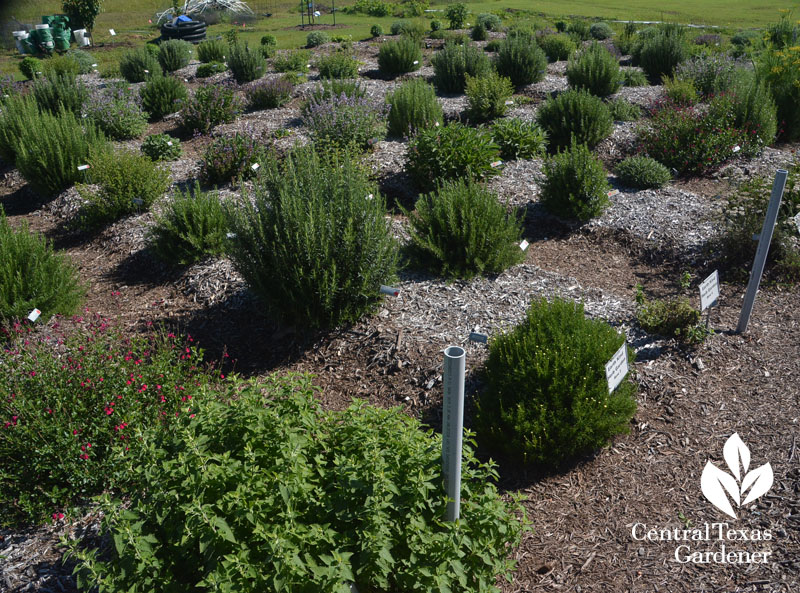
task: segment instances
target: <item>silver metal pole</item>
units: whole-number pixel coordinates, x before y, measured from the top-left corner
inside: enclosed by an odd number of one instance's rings
[[[763,273],[777,217],[788,174],[787,170],[779,169],[776,173],[769,204],[759,239],[757,250],[736,332],[741,333],[745,332],[751,315],[757,293]]]
[[[449,500],[446,512],[446,521],[455,521],[459,518],[460,510],[461,463],[462,451],[464,397],[465,350],[457,346],[449,346],[444,352],[443,382],[444,386],[442,459],[446,494]]]

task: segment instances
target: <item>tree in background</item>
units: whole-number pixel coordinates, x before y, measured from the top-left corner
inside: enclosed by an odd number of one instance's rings
[[[62,11],[69,17],[71,26],[74,28],[80,27],[85,28],[91,33],[95,24],[95,20],[101,9],[102,0],[62,0]]]

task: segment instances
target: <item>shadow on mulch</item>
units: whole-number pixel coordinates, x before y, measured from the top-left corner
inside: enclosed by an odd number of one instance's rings
[[[0,200],[0,205],[7,216],[18,216],[31,214],[40,208],[47,200],[43,199],[37,194],[30,189],[27,183],[4,197]]]

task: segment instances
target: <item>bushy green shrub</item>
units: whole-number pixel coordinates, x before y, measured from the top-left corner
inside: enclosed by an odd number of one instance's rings
[[[662,77],[671,75],[676,67],[687,58],[687,50],[683,36],[679,34],[670,34],[663,31],[644,41],[638,60],[639,64],[653,83],[659,81]]]
[[[260,52],[260,53],[265,60],[271,59],[275,56],[277,49],[275,46],[269,45],[261,45],[256,51]]]
[[[494,39],[487,42],[484,46],[484,52],[497,52],[502,44],[502,40],[498,39]]]
[[[434,32],[436,31],[440,31],[442,28],[442,22],[436,19],[432,19],[430,22],[430,31]]]
[[[42,74],[43,65],[41,60],[31,56],[27,56],[20,61],[19,66],[20,71],[26,79],[31,80]]]
[[[274,35],[270,34],[266,34],[261,37],[260,42],[262,46],[268,46],[277,47],[277,39]]]
[[[422,54],[419,44],[413,40],[406,37],[396,41],[388,41],[380,45],[378,56],[378,65],[381,73],[392,77],[417,70],[421,67],[422,59]]]
[[[473,441],[466,437],[462,465],[461,521],[442,522],[447,506],[441,471],[441,438],[397,410],[384,410],[359,402],[342,411],[327,412],[316,402],[310,376],[269,377],[263,384],[246,384],[224,395],[227,404],[204,398],[197,403],[195,419],[182,414],[174,434],[153,443],[133,479],[143,485],[129,506],[104,507],[103,534],[120,543],[103,563],[76,542],[71,548],[87,569],[79,573],[97,576],[82,583],[88,590],[98,579],[119,591],[153,580],[169,588],[229,587],[235,591],[345,591],[354,580],[363,591],[456,590],[468,593],[493,590],[497,577],[509,578],[515,563],[507,558],[526,528],[520,505],[506,503],[493,485],[497,472],[476,460]],[[152,555],[142,562],[137,551],[151,542]]]
[[[17,152],[17,143],[24,130],[39,126],[39,108],[36,101],[29,95],[13,94],[4,101],[0,110],[0,156],[8,164],[14,164]]]
[[[143,107],[153,121],[159,120],[166,115],[176,112],[180,107],[179,102],[185,101],[187,97],[187,91],[185,85],[177,78],[170,76],[156,76],[150,78],[140,90],[140,96]]]
[[[87,115],[105,135],[114,140],[126,140],[140,137],[147,128],[147,113],[143,110],[140,97],[125,83],[111,85],[104,89],[93,94],[87,102],[85,110]]]
[[[160,52],[158,43],[155,41],[151,42],[147,42],[143,47],[145,50],[155,57],[158,58]]]
[[[15,230],[10,227],[2,208],[0,208],[0,272],[0,323],[24,319],[34,309],[40,309],[43,322],[55,314],[69,315],[76,312],[85,295],[85,288],[80,283],[78,271],[67,256],[57,253],[43,235],[29,231],[26,221]],[[5,365],[4,376],[16,372]],[[2,497],[3,486],[0,482],[0,501]],[[0,414],[0,421],[6,420]]]
[[[476,275],[498,274],[510,266],[522,261],[524,253],[519,246],[522,230],[521,221],[507,210],[498,200],[496,195],[472,181],[459,179],[442,183],[435,192],[420,197],[413,212],[407,212],[411,242],[410,252],[413,259],[423,267],[445,277],[469,279]]]
[[[67,58],[74,61],[78,66],[78,74],[86,74],[91,73],[95,66],[96,59],[88,52],[80,49],[69,49],[66,54]]]
[[[218,195],[213,192],[203,192],[196,183],[193,191],[179,192],[167,205],[162,213],[156,216],[154,225],[149,232],[150,247],[158,258],[173,265],[188,265],[208,257],[222,255],[225,250],[227,227],[227,220]]]
[[[636,298],[637,302],[637,320],[642,329],[648,332],[677,339],[681,342],[687,344],[696,344],[702,342],[709,333],[700,322],[702,313],[692,305],[687,297],[681,296],[676,298],[652,300],[646,299],[640,285],[638,285]]]
[[[613,31],[609,24],[604,22],[598,22],[592,24],[589,29],[590,37],[596,40],[603,40],[610,39],[613,35]]]
[[[100,68],[99,73],[100,78],[104,80],[113,79],[117,79],[121,77],[120,67],[118,62],[114,62],[109,64],[104,65]]]
[[[623,68],[621,72],[624,86],[632,87],[647,86],[649,85],[646,75],[640,70],[633,68]]]
[[[795,141],[800,139],[800,111],[797,107],[800,103],[800,68],[796,65],[800,55],[800,44],[796,43],[782,50],[773,47],[769,47],[761,53],[756,63],[756,69],[759,77],[769,87],[777,108],[777,115],[781,130],[781,138],[786,141]]]
[[[699,101],[699,96],[697,90],[694,85],[694,82],[690,79],[681,80],[676,77],[665,76],[663,79],[664,92],[668,100],[677,105],[685,107],[691,106],[695,104]]]
[[[744,148],[746,154],[754,154],[760,152],[763,147],[770,145],[774,142],[778,129],[778,114],[776,105],[769,88],[764,81],[756,77],[744,78],[732,88],[733,98],[734,126],[744,131],[745,135],[749,140]]]
[[[526,121],[516,118],[496,120],[491,129],[493,141],[500,147],[500,155],[503,160],[530,159],[543,155],[546,149],[547,141],[547,136],[545,131],[533,121]]]
[[[186,41],[178,39],[171,39],[160,42],[159,48],[158,61],[163,71],[168,72],[173,72],[188,65],[191,58],[192,50],[192,44]]]
[[[265,155],[264,147],[259,140],[236,132],[233,136],[222,136],[214,140],[206,149],[202,159],[202,176],[205,183],[216,184],[225,183],[253,177]]]
[[[606,97],[616,92],[620,87],[622,80],[618,61],[600,44],[594,42],[586,48],[570,57],[566,71],[566,75],[569,86],[574,89],[584,89],[599,97]]]
[[[548,99],[540,108],[537,114],[537,121],[548,134],[549,145],[551,152],[570,145],[572,136],[580,143],[585,143],[592,147],[611,134],[613,128],[613,124],[610,112],[606,104],[599,98],[584,90],[579,91],[570,90],[560,94],[555,98]]]
[[[411,25],[409,21],[402,20],[400,21],[396,21],[392,23],[390,27],[390,31],[391,35],[395,36],[403,34],[406,29]]]
[[[499,74],[508,77],[515,87],[520,87],[543,80],[546,72],[547,58],[542,50],[528,39],[518,36],[519,37],[508,38],[502,43],[495,58],[494,64]]]
[[[320,74],[320,78],[328,79],[335,78],[339,79],[354,78],[358,77],[358,61],[348,52],[338,51],[317,60],[316,66]]]
[[[651,158],[643,156],[634,156],[625,159],[616,165],[615,172],[621,183],[629,187],[639,189],[660,188],[671,180],[672,176],[669,170],[658,162]]]
[[[537,37],[537,42],[550,62],[567,60],[577,48],[576,44],[568,35],[560,34],[550,34],[546,35],[541,35]]]
[[[376,25],[372,25],[370,31],[370,35],[374,38],[381,37],[384,33],[382,28],[380,25],[374,24]]]
[[[249,45],[246,43],[236,43],[229,46],[227,64],[238,84],[252,81],[257,79],[264,75],[266,68],[266,62],[263,56],[259,51],[250,49]]]
[[[738,72],[737,63],[727,55],[713,54],[715,55],[699,56],[681,63],[675,69],[675,78],[681,81],[690,81],[698,92],[706,97],[719,93],[729,91],[740,76]]]
[[[742,30],[730,37],[730,43],[735,46],[742,48],[754,45],[754,44],[760,37],[758,32],[753,30]]]
[[[221,62],[210,62],[208,63],[200,64],[196,71],[196,78],[207,78],[216,74],[221,73],[227,71],[227,65]]]
[[[477,15],[476,22],[484,26],[487,31],[499,31],[502,26],[502,20],[498,15],[490,13],[481,13]]]
[[[140,151],[154,161],[173,161],[178,159],[182,154],[182,147],[179,139],[170,136],[166,134],[154,134],[146,137],[141,146]]]
[[[231,227],[235,235],[231,242],[231,258],[252,289],[266,304],[270,313],[282,321],[312,327],[331,327],[356,320],[376,307],[380,301],[379,285],[390,283],[395,273],[397,248],[385,219],[385,201],[367,177],[367,172],[347,153],[319,156],[312,146],[294,150],[285,160],[268,159],[257,181],[253,204],[248,200],[230,212],[232,218]]]
[[[248,86],[245,91],[249,107],[256,110],[279,108],[291,100],[294,85],[290,80],[282,76],[281,77],[255,81]]]
[[[461,178],[480,180],[499,174],[499,169],[493,165],[499,157],[499,147],[493,141],[489,131],[469,127],[457,122],[452,122],[444,126],[440,126],[421,131],[410,141],[407,153],[406,169],[421,189],[425,191],[433,189],[437,182]]]
[[[449,22],[449,28],[453,30],[463,28],[470,11],[464,3],[453,3],[448,5],[445,11],[445,16]]]
[[[355,13],[361,13],[376,17],[384,17],[388,16],[392,13],[393,5],[381,0],[357,0],[353,6],[349,10]]]
[[[306,40],[306,48],[313,48],[330,42],[330,38],[325,32],[321,31],[312,31],[307,34]]]
[[[578,220],[584,222],[601,214],[609,202],[607,194],[610,188],[606,178],[606,173],[601,162],[589,149],[586,145],[573,140],[569,148],[547,159],[544,168],[545,178],[541,185],[541,203],[546,209],[560,217]]]
[[[351,97],[341,94],[317,102],[312,98],[303,116],[303,122],[307,127],[312,138],[320,149],[351,149],[359,151],[366,150],[375,140],[384,138],[386,131],[385,119],[387,110],[385,105],[377,105],[368,99]]]
[[[42,335],[29,335],[19,327],[4,355],[4,366],[14,371],[0,373],[0,390],[14,396],[0,398],[0,420],[4,436],[0,441],[0,500],[3,523],[44,522],[54,512],[85,504],[89,497],[113,488],[129,485],[133,464],[132,457],[143,444],[137,437],[139,431],[164,429],[196,403],[193,399],[209,381],[208,373],[197,368],[203,356],[192,344],[161,332],[134,333],[128,338],[107,319],[88,314],[71,322],[63,320]]]
[[[44,76],[53,77],[61,75],[67,75],[75,78],[80,73],[81,67],[77,61],[64,55],[58,55],[44,60],[42,64],[43,66],[42,73]]]
[[[617,434],[627,432],[629,420],[636,411],[636,384],[624,380],[615,391],[609,393],[604,367],[626,339],[605,322],[585,318],[582,304],[557,299],[551,304],[543,299],[533,301],[523,321],[510,331],[491,340],[485,368],[485,388],[478,393],[474,425],[479,441],[511,462],[551,469],[605,445]]]
[[[84,173],[77,168],[87,163],[91,150],[105,145],[105,138],[92,121],[81,122],[74,114],[61,110],[57,116],[46,112],[31,121],[21,131],[15,146],[17,169],[33,188],[43,196],[51,196],[65,189],[83,178]]]
[[[91,157],[91,167],[87,172],[87,180],[91,185],[79,186],[79,193],[87,202],[79,214],[78,225],[82,228],[91,230],[141,211],[147,211],[155,200],[161,197],[167,190],[170,184],[169,171],[162,165],[154,162],[148,157],[138,152],[123,149],[114,151],[108,150],[94,152]]]
[[[491,71],[491,63],[484,53],[477,47],[473,45],[458,45],[447,41],[444,48],[434,53],[430,60],[434,71],[433,83],[440,93],[462,93],[466,87],[466,75],[475,76],[485,76]]]
[[[60,74],[34,79],[32,92],[36,102],[41,109],[55,114],[62,108],[75,114],[79,115],[83,106],[89,95],[87,88],[71,74]]]
[[[498,75],[494,71],[478,77],[472,77],[467,73],[466,78],[466,87],[465,91],[468,99],[468,114],[471,120],[480,122],[503,116],[508,108],[507,102],[513,94],[513,88],[509,79]]]
[[[362,99],[366,97],[367,93],[367,89],[359,80],[337,79],[331,79],[327,80],[323,80],[312,90],[306,103],[303,108],[302,113],[307,114],[310,106],[321,103],[335,97],[345,96],[352,99]]]
[[[618,98],[607,103],[611,116],[614,121],[636,121],[642,117],[642,109],[637,104],[629,102],[622,98]]]
[[[484,41],[488,38],[488,34],[486,28],[480,23],[476,23],[471,30],[470,36],[473,41]]]
[[[277,55],[273,60],[273,66],[277,72],[300,72],[304,73],[308,71],[309,67],[310,53],[306,50],[294,50]]]
[[[224,62],[226,51],[226,45],[223,40],[217,39],[208,39],[197,45],[198,59],[203,63]]]
[[[407,136],[411,137],[419,130],[427,129],[443,123],[443,110],[437,99],[434,88],[422,79],[414,79],[404,83],[387,95],[386,100],[390,107],[388,115],[388,135],[398,137]]]
[[[181,126],[189,132],[198,131],[202,133],[208,133],[215,126],[224,123],[232,123],[242,110],[242,104],[230,86],[209,84],[198,88],[192,97],[181,103]]]
[[[162,69],[157,57],[143,48],[133,50],[129,50],[122,55],[119,61],[119,67],[120,73],[127,82],[134,83],[142,82],[153,76],[157,76],[162,74]]]
[[[591,35],[591,27],[587,20],[576,19],[571,21],[567,27],[566,32],[572,35],[577,39],[581,41],[586,41],[590,39]]]

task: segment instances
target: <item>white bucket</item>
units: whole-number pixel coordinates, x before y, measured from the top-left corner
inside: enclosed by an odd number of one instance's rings
[[[36,29],[41,30],[45,29],[49,29],[51,27],[47,24],[37,24],[35,27]]]
[[[91,42],[89,38],[85,37],[84,36],[83,42],[83,46],[87,46],[91,45]]]
[[[27,31],[13,31],[12,34],[14,38],[19,39],[24,39],[28,38],[29,35]]]
[[[84,41],[85,37],[86,29],[79,29],[75,30],[71,30],[75,38],[76,43],[79,47],[84,45]]]

